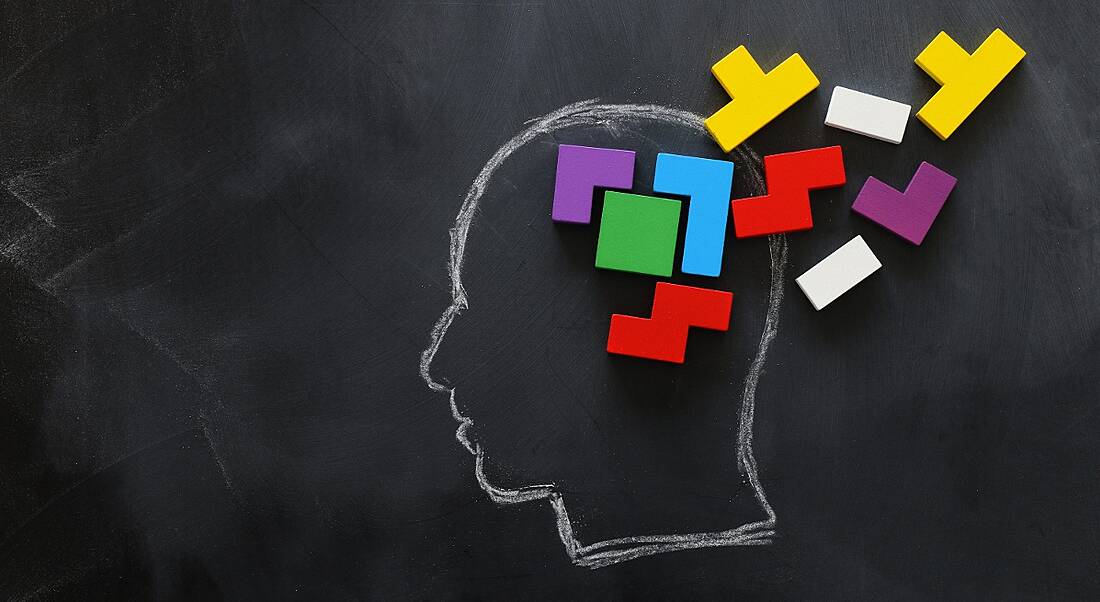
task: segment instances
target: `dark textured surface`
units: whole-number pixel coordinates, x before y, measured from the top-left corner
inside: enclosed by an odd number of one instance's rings
[[[1100,305],[1100,237],[1096,7],[1088,1],[1049,7],[1024,2],[756,3],[425,2],[419,3],[19,1],[0,7],[0,596],[13,599],[160,598],[305,599],[492,598],[1094,599],[1100,595]],[[761,154],[842,143],[850,183],[814,196],[815,230],[791,236],[787,296],[757,397],[756,454],[780,531],[773,547],[677,552],[592,571],[570,565],[544,502],[497,508],[479,490],[444,397],[429,392],[417,372],[430,327],[451,300],[446,263],[449,230],[467,187],[491,154],[531,118],[577,100],[659,103],[707,114],[725,102],[707,67],[741,42],[768,68],[797,49],[813,67],[823,86],[749,141]],[[490,474],[510,484],[556,480],[572,497],[582,540],[664,530],[730,527],[725,514],[753,512],[730,497],[733,401],[759,334],[768,273],[765,241],[732,244],[721,283],[737,293],[730,334],[694,333],[685,369],[638,365],[600,352],[609,312],[642,313],[653,280],[592,270],[595,229],[553,227],[548,219],[554,139],[546,138],[501,173],[470,235],[470,305],[440,351],[437,376],[470,393],[479,439],[494,450]],[[913,119],[898,148],[821,126],[830,89],[838,84],[920,106],[936,87],[911,61],[941,28],[970,50],[1000,25],[1030,54],[947,143]],[[960,178],[925,244],[917,249],[850,213],[849,204],[868,174],[902,187],[922,159]],[[798,293],[792,278],[858,232],[885,263],[882,271],[819,314]],[[602,141],[638,149],[640,187],[657,149],[717,153],[714,145],[665,127],[625,132],[575,131],[561,142]]]

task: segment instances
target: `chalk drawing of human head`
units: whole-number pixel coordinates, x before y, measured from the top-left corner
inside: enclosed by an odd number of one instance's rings
[[[432,391],[448,396],[458,441],[473,457],[473,477],[493,502],[503,505],[545,501],[551,507],[557,532],[573,564],[594,568],[660,553],[706,547],[765,545],[776,536],[776,515],[766,498],[753,450],[756,395],[767,353],[776,335],[787,260],[787,242],[783,236],[727,244],[721,279],[675,275],[671,280],[735,292],[730,332],[692,332],[684,366],[606,354],[604,347],[611,312],[647,316],[656,278],[594,269],[592,262],[601,204],[594,206],[593,225],[553,224],[549,216],[557,145],[567,143],[637,150],[636,192],[647,195],[656,151],[707,156],[735,161],[735,197],[765,194],[759,157],[744,144],[726,157],[706,135],[701,115],[670,107],[638,104],[601,104],[595,99],[571,104],[530,121],[488,160],[467,190],[450,235],[448,266],[452,299],[430,332],[429,344],[420,357],[420,375]]]

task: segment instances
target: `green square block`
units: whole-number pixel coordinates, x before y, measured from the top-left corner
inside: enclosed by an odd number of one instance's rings
[[[612,191],[605,192],[595,263],[596,268],[609,269],[668,277],[672,274],[680,213],[681,201]]]

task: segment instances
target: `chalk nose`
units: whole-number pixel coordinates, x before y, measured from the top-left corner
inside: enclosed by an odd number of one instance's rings
[[[462,312],[457,305],[452,305],[445,310],[433,328],[429,336],[429,344],[422,353],[420,363],[421,375],[433,389],[452,388],[462,380],[462,375],[476,365],[476,358],[471,357],[476,351],[475,346],[466,342],[467,334],[460,325],[464,322]]]

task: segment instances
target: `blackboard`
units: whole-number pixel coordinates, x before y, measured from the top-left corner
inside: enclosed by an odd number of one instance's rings
[[[604,2],[50,2],[9,3],[0,15],[0,592],[5,599],[165,598],[170,599],[1091,599],[1100,594],[1098,497],[1100,349],[1097,111],[1097,9],[1093,3],[817,2],[718,3]],[[649,192],[657,151],[734,160],[734,197],[759,194],[759,156],[835,144],[843,146],[847,185],[813,193],[814,229],[769,239],[731,240],[720,279],[674,275],[672,281],[734,291],[730,331],[692,333],[683,367],[608,355],[604,350],[610,313],[647,314],[655,278],[593,269],[597,227],[555,224],[548,218],[558,144],[609,146],[637,150],[636,190]],[[947,142],[913,119],[898,147],[822,126],[832,86],[839,85],[920,106],[938,87],[912,60],[943,29],[970,51],[999,26],[1029,54]],[[729,100],[708,67],[741,43],[768,69],[798,51],[821,79],[821,86],[727,156],[696,123]],[[868,175],[902,188],[922,160],[932,162],[960,179],[925,243],[916,248],[849,210]],[[793,278],[858,233],[884,268],[819,313],[797,289]],[[510,142],[555,113],[576,121]]]

